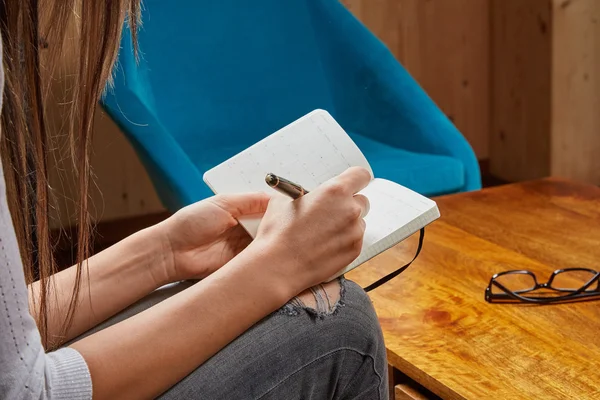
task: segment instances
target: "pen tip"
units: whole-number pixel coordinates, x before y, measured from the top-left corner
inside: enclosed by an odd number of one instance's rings
[[[268,173],[265,178],[266,183],[270,186],[274,187],[278,183],[278,179],[274,174],[270,173]]]

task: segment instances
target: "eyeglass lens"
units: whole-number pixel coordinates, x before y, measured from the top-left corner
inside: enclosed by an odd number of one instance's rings
[[[524,273],[520,273],[516,272],[502,275],[495,278],[495,281],[503,286],[510,291],[518,293],[530,291],[534,289],[536,284],[534,276],[530,274]],[[493,294],[497,294],[504,293],[502,289],[501,289],[493,284],[491,288]]]
[[[575,291],[581,288],[592,280],[596,274],[595,272],[583,270],[566,270],[555,275],[550,284],[551,287],[557,290]],[[598,283],[596,282],[585,290],[588,291],[594,291],[598,289]]]

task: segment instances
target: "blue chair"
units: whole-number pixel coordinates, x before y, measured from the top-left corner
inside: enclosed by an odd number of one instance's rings
[[[132,49],[130,33],[125,29],[113,86],[102,101],[102,105],[131,141],[147,169],[163,203],[172,211],[213,194],[202,181],[202,173],[296,119],[317,108],[328,110],[351,136],[370,162],[376,176],[397,182],[428,196],[480,189],[481,183],[478,163],[470,146],[464,138],[380,41],[337,0],[263,0],[258,2],[230,0],[144,0],[143,25],[139,34],[140,61],[137,65]]]

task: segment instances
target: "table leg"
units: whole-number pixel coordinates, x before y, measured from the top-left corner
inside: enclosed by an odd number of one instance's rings
[[[390,365],[388,365],[389,396],[389,400],[440,400],[442,399],[397,369]]]
[[[394,376],[395,378],[395,372],[394,374],[395,369],[394,367],[388,364],[388,375],[389,395],[389,400],[395,400],[395,396],[394,392],[395,388],[395,381]]]

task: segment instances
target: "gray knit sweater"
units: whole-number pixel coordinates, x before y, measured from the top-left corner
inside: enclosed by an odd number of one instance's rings
[[[14,400],[23,399],[92,399],[92,386],[90,374],[83,357],[74,349],[66,348],[47,354],[42,345],[40,335],[33,318],[29,313],[27,292],[22,265],[6,198],[6,189],[2,166],[0,161],[0,338],[0,399]],[[4,89],[4,74],[2,70],[2,48],[0,39],[0,94]],[[0,96],[0,110],[2,106],[2,96]]]

